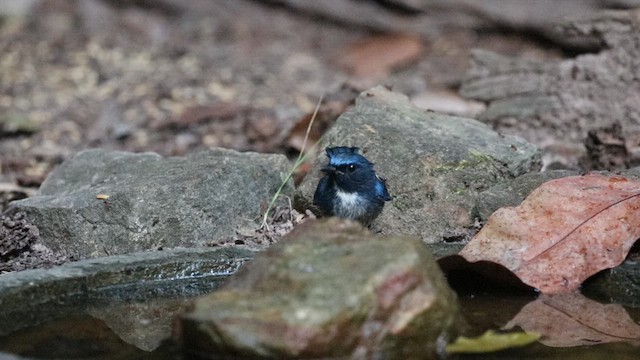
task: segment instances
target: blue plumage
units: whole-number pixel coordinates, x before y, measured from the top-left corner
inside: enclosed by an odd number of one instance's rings
[[[332,147],[325,150],[330,162],[320,170],[327,175],[321,178],[315,192],[313,202],[325,215],[334,216],[356,220],[367,226],[379,215],[383,208],[385,201],[391,200],[384,179],[378,176],[373,168],[373,164],[360,154],[357,147]]]

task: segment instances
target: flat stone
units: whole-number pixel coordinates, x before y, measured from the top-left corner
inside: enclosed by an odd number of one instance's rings
[[[67,315],[77,315],[89,308],[133,302],[141,302],[158,298],[184,297],[198,295],[217,288],[230,275],[234,273],[244,264],[253,258],[254,252],[235,248],[191,248],[118,255],[67,263],[50,269],[38,269],[2,274],[0,276],[0,321],[0,335],[5,335],[22,328],[42,323]],[[199,287],[194,287],[194,279],[200,279]],[[165,330],[165,338],[169,335],[169,326]],[[137,326],[133,317],[133,329]],[[125,320],[118,319],[119,324]],[[149,340],[140,339],[143,343]]]
[[[222,149],[215,149],[183,157],[162,157],[154,153],[132,153],[97,149],[83,151],[64,163],[46,178],[36,196],[11,203],[11,211],[23,211],[40,232],[40,241],[54,251],[81,259],[147,250],[185,246],[204,246],[224,237],[231,237],[240,228],[257,228],[257,221],[261,214],[261,205],[268,202],[281,184],[291,165],[283,155],[244,153]],[[293,187],[286,186],[283,193],[290,194]],[[100,200],[97,195],[106,195]]]
[[[387,358],[434,358],[438,345],[456,332],[459,319],[457,297],[449,287],[426,245],[418,237],[374,235],[354,222],[334,218],[323,221],[308,221],[275,245],[260,254],[219,290],[195,301],[193,311],[183,316],[180,326],[184,350],[192,354],[280,358],[315,358],[336,357],[371,358],[378,355]]]

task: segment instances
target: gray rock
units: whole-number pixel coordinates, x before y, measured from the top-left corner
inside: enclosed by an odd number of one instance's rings
[[[483,1],[469,0],[388,0],[384,3],[391,6],[382,6],[375,2],[355,2],[348,0],[316,1],[294,0],[267,0],[275,3],[289,7],[299,12],[311,14],[334,21],[368,29],[375,29],[381,32],[389,32],[418,34],[428,39],[440,38],[442,33],[470,32],[499,27],[517,32],[532,33],[570,48],[593,48],[596,43],[592,36],[568,36],[557,29],[557,24],[567,17],[591,15],[602,12],[603,8],[611,8],[620,9],[637,7],[640,3],[636,0],[615,0],[611,1],[593,0],[570,0],[534,2],[525,0],[487,0]]]
[[[387,178],[389,190],[394,200],[387,203],[381,215],[373,225],[373,229],[392,234],[403,233],[419,235],[428,243],[440,242],[443,238],[460,237],[474,226],[475,218],[473,211],[477,195],[497,183],[540,168],[539,149],[517,137],[500,135],[485,125],[474,120],[423,111],[413,107],[405,96],[378,87],[363,93],[358,97],[355,107],[343,114],[325,136],[322,146],[356,146],[361,148],[364,155],[374,163],[379,174]],[[320,176],[319,169],[327,160],[322,152],[316,160],[310,173],[300,186],[297,203],[302,208],[310,206],[315,188]]]
[[[310,221],[281,241],[260,254],[219,290],[195,301],[193,311],[182,318],[183,343],[185,350],[200,354],[229,354],[233,356],[283,358],[317,358],[349,356],[355,358],[374,358],[379,355],[385,358],[434,358],[437,344],[446,340],[459,324],[458,302],[427,247],[417,237],[373,235],[355,222],[334,218],[324,221]]]
[[[628,259],[619,266],[599,273],[586,281],[582,287],[582,293],[588,296],[604,302],[611,302],[636,308],[640,307],[640,262],[637,257],[635,260]]]
[[[11,217],[0,214],[0,258],[3,258],[14,252],[19,252],[26,248],[30,247],[37,239],[39,235],[37,228],[24,219],[24,213],[18,213]],[[0,266],[0,271],[2,270]]]
[[[281,184],[290,164],[284,156],[237,152],[223,149],[216,149],[184,157],[164,158],[154,153],[139,154],[102,150],[83,151],[64,163],[45,180],[35,197],[13,202],[10,211],[23,211],[39,230],[42,243],[55,251],[79,258],[87,258],[160,248],[206,245],[220,238],[234,235],[237,228],[255,228],[262,204],[268,202]],[[100,193],[110,196],[105,200],[96,199]],[[287,186],[284,193],[291,193],[292,187]]]
[[[615,122],[621,124],[627,139],[633,138],[640,130],[640,114],[637,110],[637,105],[640,100],[640,84],[636,80],[640,74],[640,69],[634,60],[640,58],[640,34],[637,30],[640,23],[637,10],[592,13],[588,16],[565,20],[557,26],[564,38],[579,37],[591,37],[599,43],[602,50],[597,53],[584,54],[573,59],[553,62],[543,62],[507,57],[484,50],[476,50],[473,55],[471,67],[460,89],[460,94],[467,98],[488,102],[487,110],[479,115],[479,119],[502,131],[523,136],[529,141],[545,147],[546,156],[553,162],[559,162],[570,168],[578,168],[579,158],[584,157],[584,149],[581,145],[576,150],[571,144],[581,144],[590,130],[611,126]]]
[[[525,174],[514,179],[508,180],[494,186],[484,191],[479,194],[475,212],[477,213],[481,221],[486,222],[491,214],[498,209],[502,207],[510,207],[517,206],[535,189],[547,181],[559,178],[578,175],[578,172],[567,170],[553,170],[555,171],[538,172]]]
[[[67,315],[77,315],[89,308],[94,309],[105,305],[112,306],[129,302],[142,302],[158,298],[185,297],[198,295],[217,288],[228,276],[236,272],[238,268],[253,258],[254,252],[235,248],[191,248],[118,255],[68,263],[49,269],[28,270],[0,275],[0,321],[3,325],[0,329],[0,335],[5,335],[22,328],[46,322]],[[141,327],[136,318],[130,316],[131,328]],[[142,337],[136,341],[147,345],[153,341]],[[126,320],[112,315],[118,325]],[[164,337],[169,335],[168,324],[164,329]],[[127,341],[136,342],[129,337]],[[200,279],[197,284],[193,279]],[[147,334],[151,332],[147,327]]]
[[[183,297],[168,299],[149,299],[149,301],[111,304],[107,305],[89,306],[84,312],[96,319],[102,320],[117,337],[125,342],[133,345],[137,348],[148,352],[153,351],[160,347],[162,342],[171,337],[173,321],[175,317],[187,311],[191,305],[190,299]],[[198,280],[193,280],[192,285]]]

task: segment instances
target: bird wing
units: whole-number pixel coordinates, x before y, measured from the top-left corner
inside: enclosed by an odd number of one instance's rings
[[[376,174],[376,176],[378,180],[376,184],[376,191],[377,195],[383,198],[383,200],[388,201],[392,200],[392,199],[388,191],[386,184],[386,179]]]
[[[319,207],[321,211],[326,213],[331,211],[332,205],[332,199],[333,195],[332,190],[329,185],[329,178],[330,177],[326,176],[321,178],[315,191],[313,200],[313,204]]]

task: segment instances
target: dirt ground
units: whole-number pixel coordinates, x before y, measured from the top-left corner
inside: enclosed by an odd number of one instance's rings
[[[130,151],[154,151],[166,156],[180,155],[215,146],[250,151],[284,153],[292,157],[300,150],[301,132],[320,97],[324,95],[316,137],[351,103],[358,92],[381,83],[409,96],[416,105],[428,109],[472,117],[484,109],[484,104],[463,99],[456,94],[468,68],[472,48],[488,49],[504,55],[541,60],[556,60],[575,54],[536,32],[515,30],[500,24],[467,26],[441,23],[430,33],[392,31],[375,23],[359,23],[290,6],[297,1],[127,0],[13,0],[0,7],[0,212],[12,200],[32,195],[50,171],[79,150],[96,147]],[[349,5],[375,6],[380,15],[398,22],[414,11],[401,1],[351,1]]]
[[[288,142],[291,128],[312,110],[321,95],[339,111],[350,103],[357,92],[377,84],[384,84],[408,95],[419,105],[469,115],[482,109],[482,104],[465,102],[454,94],[468,67],[470,49],[477,47],[490,49],[504,54],[537,58],[559,58],[561,51],[542,39],[490,29],[480,32],[459,30],[431,38],[419,37],[408,34],[388,34],[312,16],[286,7],[258,1],[181,1],[179,6],[170,1],[67,1],[41,0],[22,15],[4,16],[0,26],[0,143],[1,163],[0,182],[36,189],[52,168],[81,149],[96,147],[133,151],[154,151],[164,155],[181,155],[208,147],[219,146],[247,151],[294,153],[295,141]],[[390,52],[397,55],[388,60],[383,57]]]

